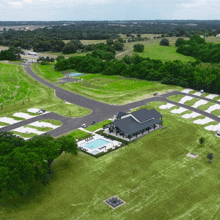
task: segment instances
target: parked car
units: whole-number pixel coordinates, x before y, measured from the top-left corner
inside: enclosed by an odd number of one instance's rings
[[[94,121],[90,124],[93,125],[97,123]]]
[[[86,124],[82,124],[81,126],[82,128],[86,128]]]
[[[46,112],[46,110],[45,109],[41,109],[36,113],[41,114],[42,114]]]

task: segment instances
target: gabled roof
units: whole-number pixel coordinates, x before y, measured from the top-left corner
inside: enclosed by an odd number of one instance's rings
[[[120,120],[117,120],[113,122],[120,130],[126,134],[133,134],[149,127],[155,124],[162,122],[163,121],[158,119],[154,119],[141,123],[139,123],[130,116],[130,117],[125,118]]]
[[[117,116],[116,117],[116,118],[120,118],[125,115],[127,115],[127,113],[121,112],[119,112]]]
[[[140,120],[140,123],[144,123],[143,122],[153,118],[157,119],[161,117],[162,117],[162,115],[154,109],[148,110],[146,108],[142,108],[144,109],[141,109],[131,113],[139,122]]]

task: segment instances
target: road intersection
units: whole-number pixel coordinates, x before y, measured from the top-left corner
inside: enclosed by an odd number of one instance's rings
[[[145,105],[150,102],[155,101],[160,101],[170,103],[180,107],[183,107],[189,110],[193,111],[210,118],[220,123],[220,118],[216,116],[193,107],[189,106],[179,103],[168,100],[167,101],[167,97],[174,95],[181,94],[198,98],[208,101],[214,101],[203,97],[177,91],[173,91],[165,94],[139,101],[123,105],[111,105],[101,102],[70,92],[59,87],[41,78],[33,72],[30,66],[32,62],[31,59],[24,64],[24,68],[27,74],[39,82],[51,88],[55,91],[55,95],[59,98],[68,102],[87,108],[91,110],[90,114],[82,117],[72,118],[65,117],[61,115],[54,113],[50,113],[35,117],[34,118],[1,128],[0,131],[7,131],[11,130],[15,127],[23,126],[32,122],[44,119],[54,119],[58,120],[62,122],[62,126],[53,130],[46,132],[54,137],[57,137],[70,132],[74,130],[79,128],[83,124],[90,125],[93,121],[100,122],[109,118],[121,111],[123,112],[127,112],[135,108]],[[215,101],[216,104],[220,104],[220,101]]]

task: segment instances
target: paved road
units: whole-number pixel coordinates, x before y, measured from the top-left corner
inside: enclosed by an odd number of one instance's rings
[[[155,101],[159,101],[171,103],[177,106],[186,108],[186,109],[197,112],[210,118],[220,123],[220,118],[211,114],[195,108],[182,104],[171,101],[166,99],[167,97],[178,94],[182,94],[203,99],[208,101],[212,100],[208,99],[176,91],[175,91],[158,96],[135,102],[123,105],[110,105],[105,103],[90,99],[63,89],[41,78],[32,71],[30,67],[31,61],[28,62],[24,64],[24,68],[27,74],[39,82],[53,89],[57,97],[67,101],[68,102],[87,108],[91,110],[90,114],[82,117],[74,118],[69,118],[56,114],[56,119],[62,121],[63,125],[58,128],[48,132],[47,133],[52,135],[53,137],[57,137],[61,135],[65,134],[80,127],[83,123],[90,125],[93,121],[100,122],[109,118],[121,111],[127,112],[131,109],[141,106],[145,105],[150,102]],[[49,119],[53,116],[49,114],[45,115],[45,119]],[[220,102],[215,102],[219,104]]]
[[[62,122],[62,126],[59,128],[64,127],[69,123],[67,122],[71,119],[69,118],[52,112],[48,112],[50,113],[43,114],[39,116],[38,116],[28,119],[18,122],[14,124],[9,125],[2,128],[0,128],[0,132],[7,131],[9,131],[15,129],[19,127],[24,126],[37,121],[47,119],[53,119],[58,120]]]

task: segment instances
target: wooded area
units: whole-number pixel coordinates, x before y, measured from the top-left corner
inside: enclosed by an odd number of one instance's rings
[[[58,158],[63,152],[70,153],[77,156],[77,145],[75,140],[70,136],[65,136],[55,139],[51,136],[47,134],[41,136],[37,136],[27,141],[22,138],[18,137],[13,134],[9,132],[0,132],[0,196],[6,191],[10,196],[15,197],[22,195],[26,195],[30,193],[32,189],[34,182],[38,181],[46,185],[48,182],[48,175],[51,174],[50,167],[54,159]]]

